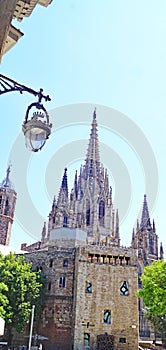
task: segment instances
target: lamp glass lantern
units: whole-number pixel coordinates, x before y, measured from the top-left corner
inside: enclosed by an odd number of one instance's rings
[[[46,110],[42,104],[38,102],[36,103],[32,103],[27,109],[24,123],[23,124],[22,129],[25,136],[25,142],[26,146],[30,151],[37,152],[42,149],[46,141],[51,133],[51,130],[52,124],[49,123],[49,116]]]

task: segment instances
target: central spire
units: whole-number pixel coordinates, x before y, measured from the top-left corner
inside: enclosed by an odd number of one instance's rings
[[[145,225],[150,225],[150,219],[148,207],[146,196],[146,193],[144,196],[143,208],[142,211],[141,226],[142,227],[147,226]]]
[[[91,177],[91,178],[95,176],[98,172],[99,167],[100,163],[99,148],[98,133],[97,126],[96,113],[96,109],[95,109],[93,114],[93,118],[91,126],[91,131],[90,136],[87,153],[85,161],[86,177],[86,178]]]

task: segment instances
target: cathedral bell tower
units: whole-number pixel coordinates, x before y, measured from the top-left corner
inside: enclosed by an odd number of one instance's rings
[[[5,245],[9,245],[11,232],[15,208],[16,200],[17,195],[14,189],[9,177],[10,173],[10,165],[7,169],[6,176],[0,185],[0,244]]]

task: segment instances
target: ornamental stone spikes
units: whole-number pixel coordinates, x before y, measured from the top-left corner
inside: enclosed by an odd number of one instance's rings
[[[67,168],[64,169],[64,174],[63,176],[61,185],[58,198],[57,202],[57,206],[59,207],[63,206],[61,207],[68,205],[68,189],[67,172]]]

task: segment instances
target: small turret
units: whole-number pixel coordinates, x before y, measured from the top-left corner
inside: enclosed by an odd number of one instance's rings
[[[135,248],[135,229],[133,228],[132,234],[131,247],[134,248]]]
[[[42,245],[45,241],[46,237],[46,222],[44,222],[44,225],[42,230],[41,241]]]
[[[162,242],[160,244],[160,259],[164,259],[164,252]]]

